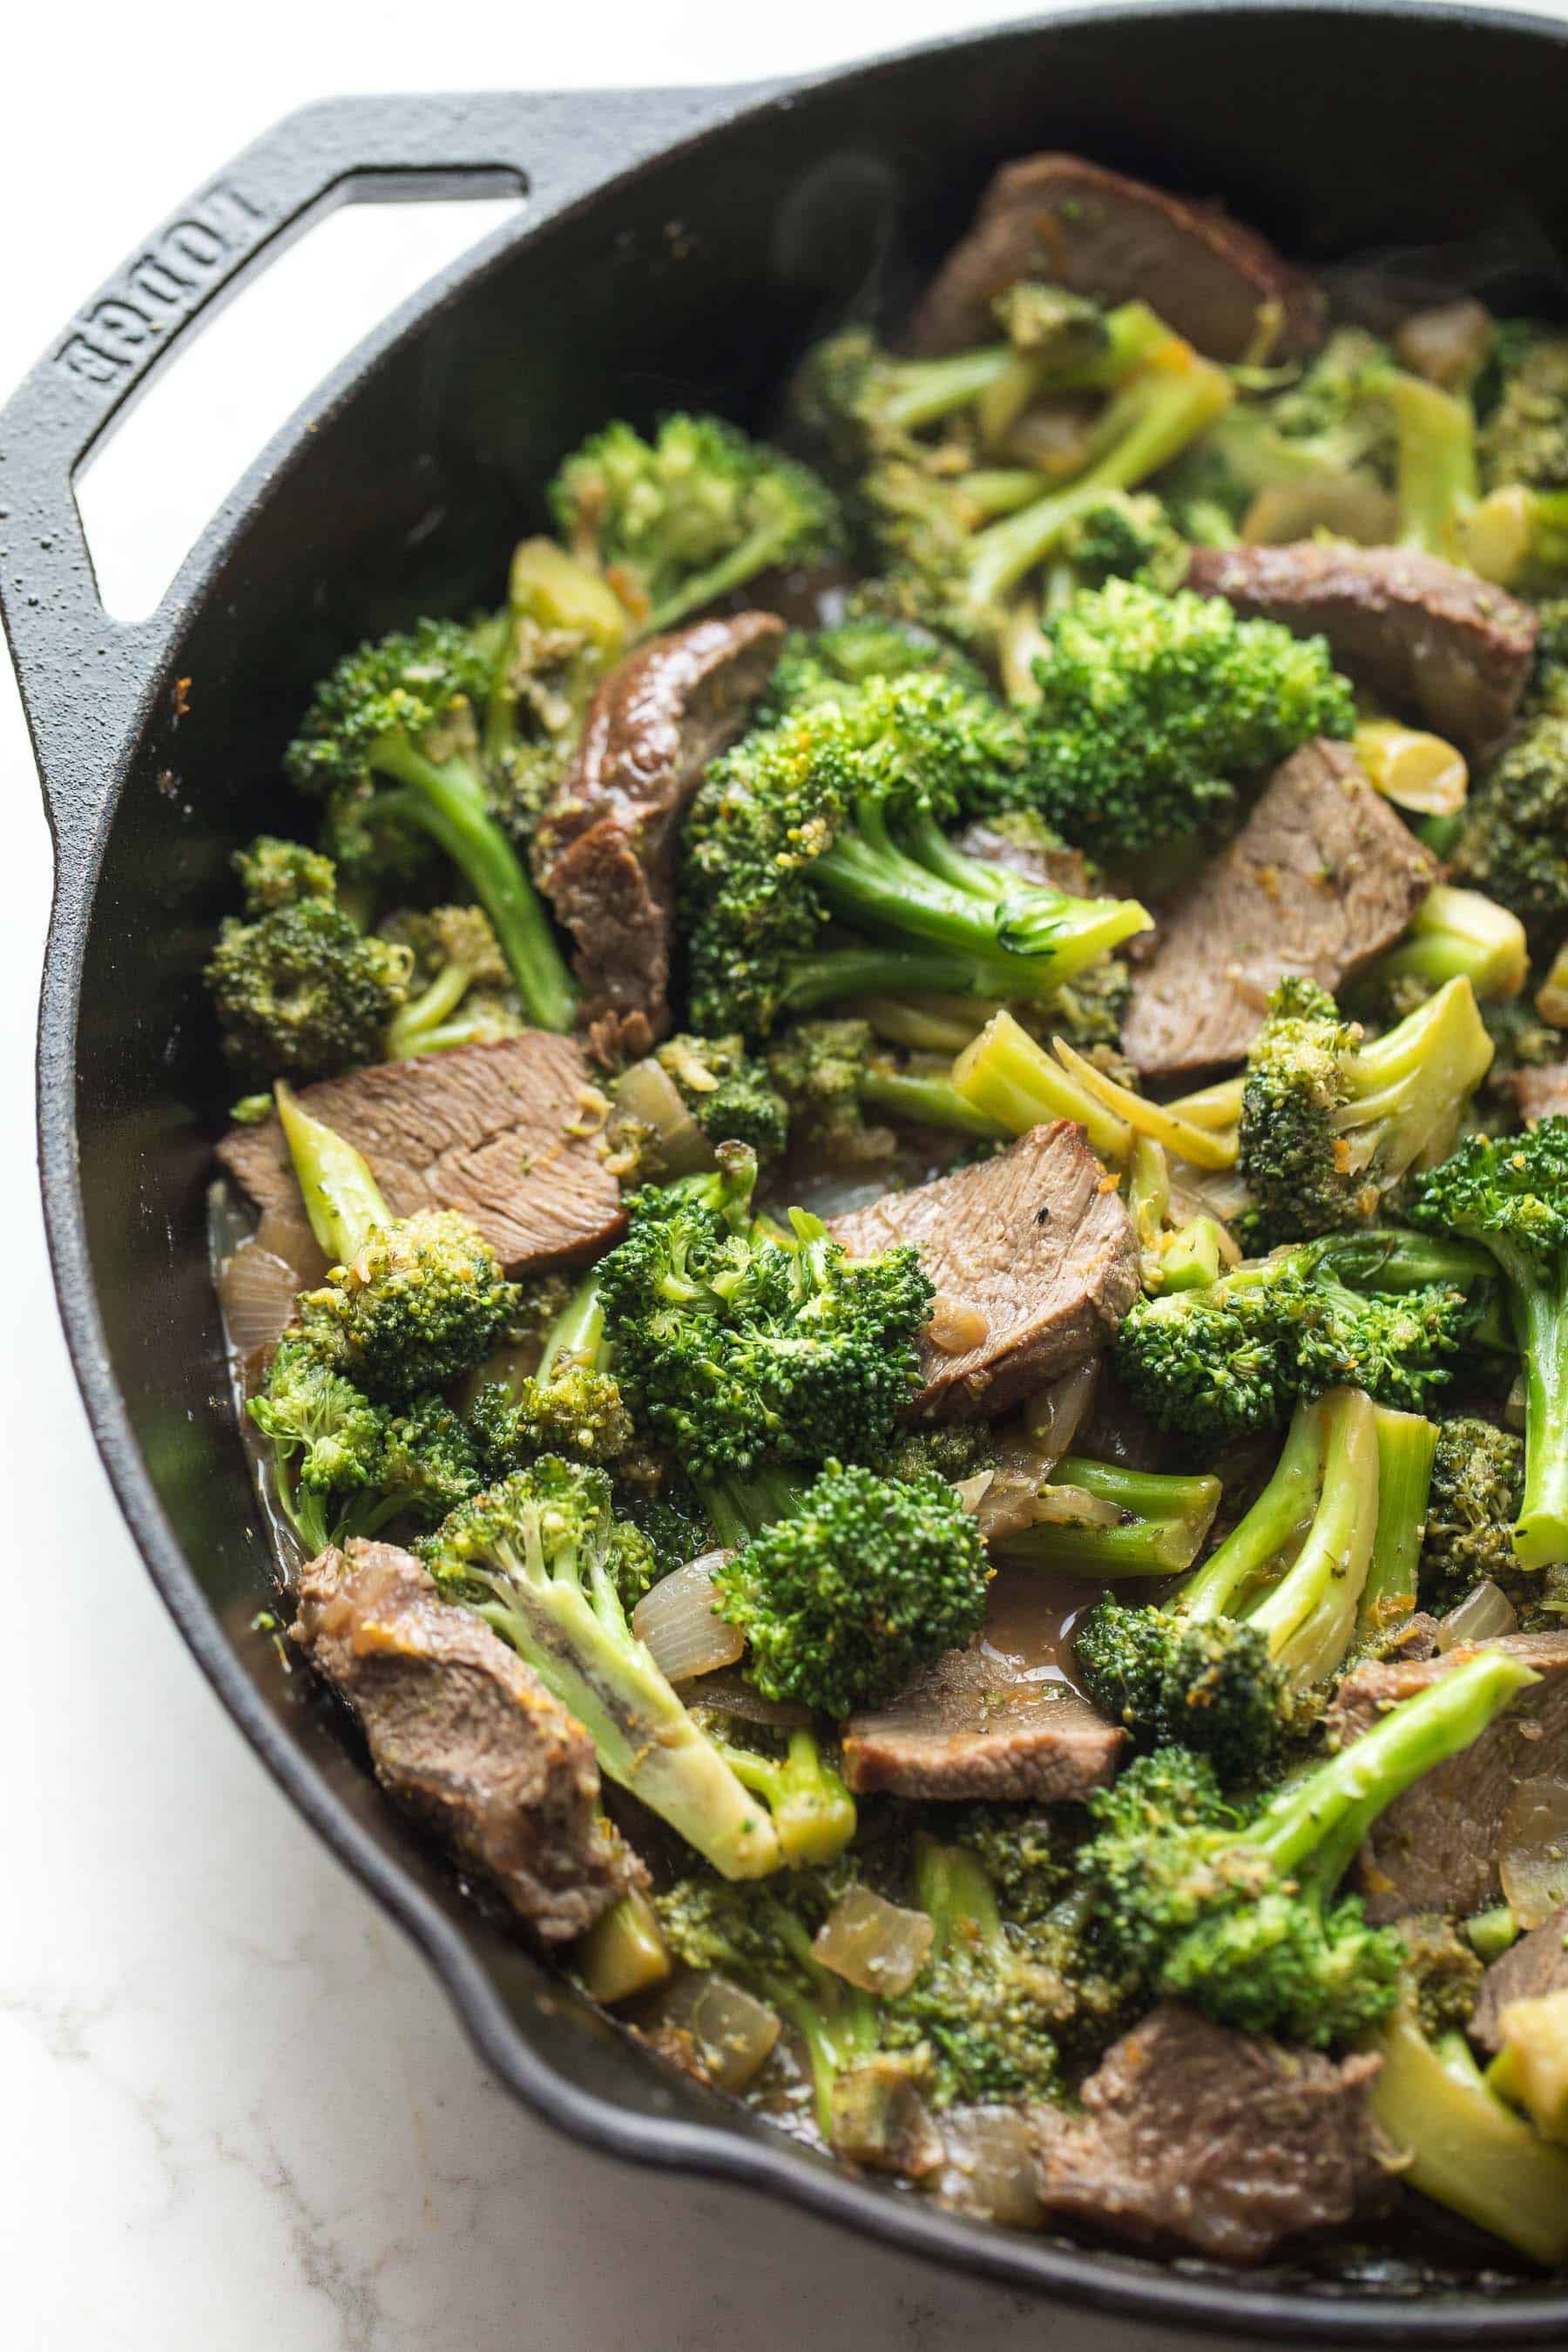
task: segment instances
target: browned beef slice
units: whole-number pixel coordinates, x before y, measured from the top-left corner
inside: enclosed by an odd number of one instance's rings
[[[391,1794],[450,1839],[465,1861],[494,1880],[516,1912],[547,1942],[576,1937],[645,1874],[630,1849],[605,1831],[598,1814],[599,1778],[591,1740],[526,1664],[473,1612],[441,1601],[422,1564],[394,1546],[353,1540],[344,1554],[330,1549],[302,1570],[292,1637],[353,1707],[364,1729],[377,1777]]]
[[[599,1159],[593,1134],[593,1080],[581,1050],[572,1040],[542,1032],[357,1071],[303,1089],[300,1100],[363,1154],[395,1214],[431,1208],[455,1209],[470,1217],[512,1272],[609,1244],[624,1226],[618,1185]],[[263,1210],[297,1208],[298,1193],[281,1128],[275,1117],[261,1127],[234,1128],[218,1147],[217,1159]]]
[[[1243,614],[1279,620],[1299,635],[1325,635],[1339,666],[1394,704],[1417,713],[1439,734],[1475,752],[1486,750],[1511,726],[1531,666],[1537,632],[1534,612],[1504,591],[1432,556],[1401,549],[1303,542],[1192,551],[1187,584],[1205,594],[1223,597]]]
[[[1469,2028],[1471,2036],[1494,2053],[1501,2045],[1500,2015],[1511,2003],[1568,1990],[1568,1905],[1564,1905],[1552,1916],[1524,1935],[1486,1971]]]
[[[1132,996],[1122,1035],[1123,1052],[1146,1076],[1176,1077],[1241,1059],[1263,1019],[1268,994],[1287,974],[1305,974],[1331,992],[1398,938],[1436,879],[1436,863],[1365,779],[1350,748],[1319,740],[1304,746],[1276,772],[1239,834],[1167,912],[1154,957],[1134,973]]]
[[[1513,1097],[1523,1118],[1531,1123],[1550,1116],[1568,1116],[1568,1063],[1516,1070],[1502,1082]]]
[[[700,622],[640,646],[607,674],[593,696],[574,768],[542,816],[534,861],[542,887],[575,942],[575,967],[584,990],[582,1016],[596,1053],[608,1062],[645,1053],[668,1029],[679,820],[707,764],[740,732],[773,666],[785,625],[774,614],[751,612]]]
[[[1011,839],[982,821],[964,827],[954,838],[954,846],[964,856],[1016,872],[1032,882],[1047,885],[1075,897],[1090,897],[1097,894],[1083,854],[1067,845],[1042,850]]]
[[[1382,2061],[1363,2053],[1340,2061],[1215,2026],[1188,2009],[1163,2005],[1113,2046],[1081,2089],[1082,2116],[1047,2105],[1034,2110],[1039,2193],[1047,2213],[1091,2222],[1133,2242],[1179,2242],[1214,2259],[1238,2264],[1259,2263],[1284,2241],[1346,2222],[1380,2203],[1386,2186],[1367,2095]]]
[[[1559,1774],[1568,1766],[1568,1633],[1510,1636],[1499,1644],[1531,1665],[1543,1679],[1527,1690],[1465,1750],[1424,1776],[1384,1813],[1358,1856],[1355,1877],[1370,1918],[1383,1923],[1412,1912],[1438,1910],[1464,1916],[1500,1898],[1498,1858],[1504,1821],[1519,1780]],[[1368,1664],[1355,1669],[1340,1687],[1327,1718],[1331,1736],[1349,1744],[1368,1729],[1390,1706],[1419,1693],[1471,1652],[1457,1650],[1430,1660]]]
[[[1002,1154],[831,1220],[829,1229],[853,1255],[870,1256],[898,1243],[913,1244],[943,1304],[976,1308],[986,1319],[985,1338],[963,1353],[946,1355],[923,1333],[919,1342],[923,1388],[909,1410],[917,1417],[967,1418],[997,1413],[1110,1342],[1138,1291],[1139,1262],[1134,1230],[1114,1185],[1074,1124],[1059,1121],[1036,1128]]]
[[[917,349],[939,353],[995,340],[994,297],[1021,278],[1048,280],[1110,305],[1141,298],[1199,349],[1221,360],[1237,361],[1259,348],[1260,329],[1277,320],[1273,354],[1307,351],[1321,338],[1325,316],[1324,298],[1313,282],[1284,261],[1263,238],[1212,206],[1191,203],[1068,154],[1044,153],[1017,160],[995,173],[970,230],[950,255],[924,296],[912,329]]]

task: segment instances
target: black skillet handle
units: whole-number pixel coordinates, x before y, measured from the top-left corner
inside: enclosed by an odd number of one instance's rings
[[[101,608],[72,486],[75,472],[180,337],[329,204],[353,200],[402,200],[524,191],[524,210],[491,244],[510,242],[633,163],[770,94],[755,89],[406,96],[328,100],[289,117],[248,148],[158,229],[79,312],[0,413],[0,601],[62,868],[73,842],[85,853],[104,792],[177,633],[192,589],[182,573],[155,615],[134,625],[116,623]]]

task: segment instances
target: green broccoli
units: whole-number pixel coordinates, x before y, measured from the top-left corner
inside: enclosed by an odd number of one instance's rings
[[[956,1485],[994,1465],[997,1440],[989,1423],[982,1421],[924,1423],[899,1430],[887,1449],[874,1465],[886,1478],[909,1479],[932,1475]]]
[[[612,1369],[595,1270],[582,1279],[546,1333],[537,1364],[531,1373],[483,1385],[470,1405],[468,1418],[489,1474],[494,1477],[541,1453],[558,1454],[606,1467],[620,1462],[635,1443],[635,1426]]]
[[[847,1018],[798,1021],[779,1031],[770,1042],[765,1059],[773,1084],[788,1108],[792,1136],[814,1157],[844,1166],[891,1157],[896,1139],[888,1129],[868,1123],[867,1113],[989,1140],[1005,1139],[1005,1129],[959,1095],[950,1080],[951,1057],[918,1055],[900,1057],[877,1044],[868,1021]]]
[[[650,443],[626,422],[616,421],[592,436],[561,465],[548,489],[552,512],[574,557],[604,576],[628,611],[638,632],[662,630],[773,567],[820,561],[840,551],[843,529],[833,495],[813,472],[714,416],[677,414],[662,419]]]
[[[1397,1410],[1425,1412],[1454,1375],[1459,1352],[1476,1332],[1487,1302],[1477,1275],[1486,1263],[1469,1249],[1426,1246],[1417,1236],[1373,1229],[1354,1237],[1330,1237],[1244,1263],[1213,1283],[1136,1301],[1119,1331],[1114,1358],[1118,1378],[1161,1426],[1214,1447],[1270,1429],[1283,1420],[1294,1398],[1338,1385],[1356,1386]]]
[[[1240,1820],[1204,1759],[1172,1746],[1134,1760],[1113,1787],[1089,1799],[1095,1832],[1077,1855],[1077,1879],[1089,1903],[1088,1937],[1136,1974],[1151,1997],[1190,2002],[1222,2024],[1326,2048],[1355,2038],[1390,2013],[1397,2000],[1404,1948],[1396,1930],[1368,1927],[1358,1898],[1335,1898],[1339,1883],[1378,1815],[1420,1776],[1465,1749],[1536,1675],[1519,1660],[1498,1649],[1479,1652],[1388,1712],[1355,1743],[1287,1782]]]
[[[1535,950],[1552,951],[1568,929],[1568,716],[1543,697],[1529,706],[1520,730],[1483,772],[1469,800],[1453,859],[1457,874],[1521,919]]]
[[[336,902],[336,871],[330,859],[291,842],[265,835],[237,853],[232,862],[245,891],[245,916],[225,918],[205,973],[229,1062],[251,1076],[306,1079],[333,1075],[384,1057],[388,1024],[400,1013],[409,993],[412,964],[407,948],[362,931]]]
[[[392,635],[346,656],[319,687],[284,762],[289,780],[301,791],[328,798],[330,839],[351,872],[381,878],[419,869],[418,849],[433,844],[457,866],[489,918],[523,1004],[538,1026],[564,1031],[575,1016],[575,994],[542,904],[493,809],[476,723],[492,688],[495,660],[478,637],[449,622],[424,621],[409,635]]]
[[[840,1774],[814,1729],[803,1727],[776,1734],[698,1705],[691,1709],[695,1721],[743,1785],[764,1801],[779,1840],[784,1864],[791,1869],[826,1865],[835,1861],[857,1833],[857,1810]]]
[[[1229,822],[1239,805],[1241,785],[1314,736],[1349,737],[1355,726],[1352,689],[1334,672],[1324,639],[1296,637],[1278,623],[1241,618],[1226,603],[1183,592],[1167,597],[1136,581],[1113,579],[1101,590],[1083,593],[1045,621],[1047,649],[1036,667],[1042,698],[1029,716],[1037,803],[1064,835],[1095,856],[1126,866],[1144,853]]]
[[[929,672],[868,682],[842,702],[819,705],[748,736],[710,768],[687,817],[681,887],[690,962],[693,1018],[700,1030],[765,1034],[783,1015],[848,995],[929,990],[1005,997],[1047,995],[1150,922],[1136,902],[1079,898],[958,853],[942,828],[963,815],[1027,797],[1023,751],[1013,715]],[[836,920],[870,936],[863,943],[823,944],[822,932]]]
[[[853,1263],[819,1220],[797,1209],[789,1213],[788,1230],[752,1217],[755,1155],[725,1144],[717,1173],[633,1196],[628,1235],[598,1264],[599,1296],[619,1379],[632,1408],[696,1480],[744,1473],[766,1459],[821,1462],[828,1454],[873,1454],[886,1444],[899,1410],[919,1387],[914,1336],[927,1319],[934,1292],[912,1249],[901,1246]]]
[[[1526,933],[1518,915],[1479,892],[1440,883],[1430,890],[1401,940],[1346,989],[1345,1004],[1356,1015],[1387,1025],[1407,1015],[1446,984],[1460,978],[1468,982],[1487,1020],[1489,1008],[1512,1002],[1524,986],[1529,964]]]
[[[1254,1213],[1252,1228],[1272,1244],[1303,1239],[1369,1223],[1411,1169],[1441,1158],[1452,1145],[1466,1103],[1489,1069],[1494,1053],[1468,978],[1454,978],[1384,1035],[1369,1041],[1358,1024],[1343,1021],[1331,997],[1304,977],[1283,980],[1269,1000],[1268,1016],[1248,1053],[1239,1121],[1239,1161]]]
[[[606,1164],[624,1185],[677,1178],[713,1167],[716,1147],[727,1141],[749,1147],[763,1167],[781,1158],[789,1138],[789,1106],[773,1084],[764,1060],[752,1057],[739,1034],[715,1037],[680,1034],[666,1039],[651,1055],[621,1073],[610,1087],[617,1113],[605,1133]]]
[[[393,914],[381,924],[380,936],[407,948],[412,957],[413,992],[390,1024],[385,1044],[386,1059],[399,1060],[473,1043],[489,1043],[521,1032],[526,1024],[492,925],[479,907],[458,905]]]
[[[1518,1436],[1475,1417],[1457,1416],[1438,1424],[1429,1505],[1419,1569],[1421,1601],[1435,1614],[1446,1614],[1484,1579],[1518,1591],[1518,1565],[1513,1548],[1513,1529],[1520,1515],[1523,1494],[1524,1444]]]
[[[900,1480],[829,1458],[817,1478],[795,1498],[791,1515],[775,1520],[713,1570],[717,1612],[747,1637],[746,1672],[765,1697],[798,1700],[838,1718],[892,1696],[918,1668],[968,1640],[982,1624],[989,1567],[975,1521],[946,1482],[931,1475]]]
[[[333,1264],[325,1284],[300,1299],[301,1328],[326,1362],[374,1395],[399,1400],[441,1386],[481,1361],[507,1327],[519,1297],[516,1286],[506,1280],[491,1246],[467,1219],[452,1212],[426,1211],[404,1219],[393,1218],[363,1157],[322,1122],[309,1115],[286,1085],[276,1089],[279,1113],[313,1233]]]
[[[531,839],[545,807],[566,781],[580,739],[582,723],[593,688],[626,644],[629,623],[625,606],[604,578],[546,538],[531,538],[518,544],[510,565],[508,604],[475,634],[489,660],[489,689],[479,719],[489,805],[514,842]]]
[[[1059,604],[1082,589],[1100,589],[1111,578],[1131,578],[1160,593],[1173,593],[1184,584],[1189,564],[1189,546],[1173,525],[1161,500],[1152,493],[1110,492],[1079,514],[1062,534],[1050,583],[1051,601]]]
[[[694,1721],[629,1625],[622,1593],[637,1576],[630,1556],[647,1554],[647,1538],[613,1513],[610,1482],[602,1472],[546,1455],[458,1507],[418,1548],[439,1588],[451,1598],[470,1602],[534,1670],[550,1691],[590,1733],[602,1771],[645,1802],[726,1877],[755,1877],[779,1867],[784,1856],[772,1820]]]
[[[814,632],[795,631],[784,640],[764,696],[752,711],[752,725],[773,726],[793,711],[826,701],[836,701],[874,678],[891,679],[916,673],[936,672],[970,695],[984,696],[989,691],[988,681],[977,665],[926,630],[871,613],[851,614],[837,624]]]
[[[1498,1264],[1526,1380],[1525,1474],[1513,1545],[1520,1567],[1531,1572],[1568,1558],[1568,1118],[1552,1115],[1521,1135],[1499,1139],[1472,1135],[1447,1160],[1418,1180],[1407,1211],[1413,1223],[1424,1230],[1479,1243]]]
[[[1221,1499],[1221,1484],[1214,1475],[1139,1471],[1068,1454],[1059,1458],[1038,1490],[1035,1511],[1021,1526],[993,1530],[990,1548],[999,1559],[1095,1578],[1162,1577],[1188,1569],[1203,1546]]]
[[[1390,1560],[1411,1558],[1419,1543],[1426,1494],[1424,1478],[1403,1476],[1405,1424],[1425,1436],[1425,1463],[1430,1467],[1430,1424],[1377,1410],[1361,1391],[1339,1388],[1314,1402],[1299,1404],[1276,1470],[1257,1500],[1206,1561],[1161,1606],[1137,1610],[1108,1598],[1089,1613],[1078,1635],[1076,1656],[1085,1686],[1099,1706],[1151,1745],[1179,1744],[1208,1755],[1226,1781],[1254,1779],[1272,1766],[1298,1713],[1296,1696],[1325,1682],[1342,1664],[1355,1635],[1374,1570],[1384,1581]],[[1403,1604],[1407,1615],[1415,1601],[1413,1576]]]
[[[1058,2053],[1051,2025],[1061,1982],[1054,1968],[1035,1958],[1027,1935],[1005,1921],[991,1876],[978,1852],[922,1834],[915,1838],[912,1869],[914,1901],[932,1920],[934,1933],[927,1961],[905,1993],[886,2004],[882,2032],[883,2046],[923,2055],[921,2087],[930,2105],[941,2109],[955,2100],[1007,2101],[1049,2095],[1059,2078]]]

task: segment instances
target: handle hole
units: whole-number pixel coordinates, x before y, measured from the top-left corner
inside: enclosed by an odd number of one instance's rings
[[[188,551],[254,457],[344,355],[429,279],[521,209],[521,193],[497,197],[495,173],[477,175],[474,197],[405,198],[407,180],[361,179],[324,204],[286,248],[268,253],[208,321],[186,333],[113,431],[90,449],[72,484],[104,608],[116,621],[136,623],[156,610]]]

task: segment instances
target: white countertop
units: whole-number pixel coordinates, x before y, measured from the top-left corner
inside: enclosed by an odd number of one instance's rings
[[[5,2345],[37,2352],[598,2352],[632,2338],[648,2352],[777,2352],[788,2341],[832,2352],[941,2352],[963,2341],[998,2352],[1077,2352],[1132,2340],[1128,2333],[926,2269],[740,2193],[620,2168],[555,2138],[487,2078],[423,1963],[280,1799],[210,1695],[146,1581],[95,1457],[56,1324],[30,1157],[32,1011],[49,886],[47,842],[9,670],[0,663],[0,763],[7,802],[5,924],[0,930],[0,1184],[9,1268],[0,1413],[10,1558],[0,1773],[8,1794],[0,1878],[0,2257]],[[275,116],[330,91],[417,85],[442,18],[397,0],[278,1],[257,16],[148,0],[90,26],[80,9],[34,10],[9,33],[0,150],[0,217],[7,221],[0,395],[134,238]],[[1016,13],[1004,0],[858,0],[847,9],[806,0],[766,26],[709,0],[635,9],[625,0],[532,27],[533,8],[468,0],[451,88],[726,80],[784,71]],[[98,545],[126,578],[160,514],[145,501],[102,523]],[[163,453],[169,484],[210,462],[235,474],[257,440],[205,453],[186,423]],[[321,290],[291,340],[332,360],[334,304]]]

